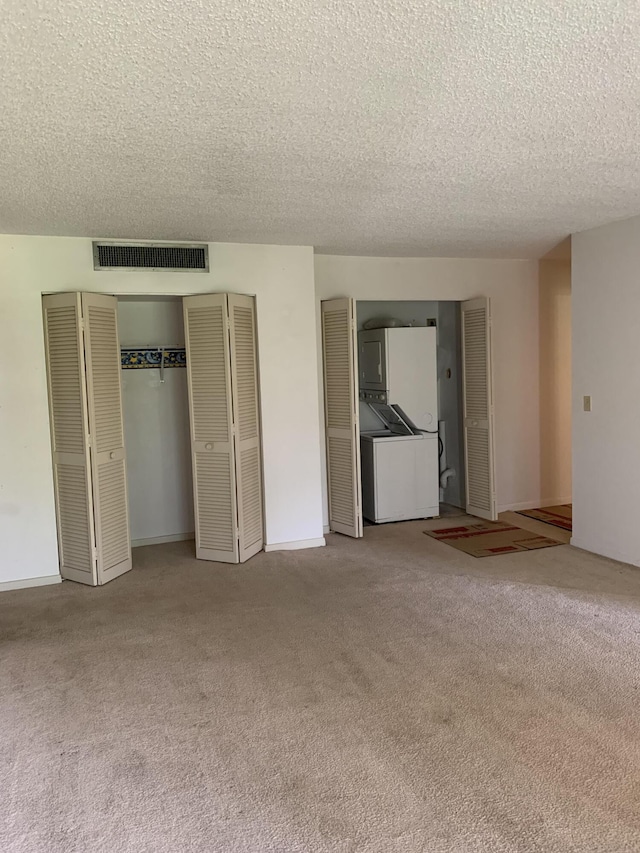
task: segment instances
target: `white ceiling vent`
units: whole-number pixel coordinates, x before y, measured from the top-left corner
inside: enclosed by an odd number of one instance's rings
[[[192,272],[208,272],[208,244],[192,244],[180,243],[176,244],[156,243],[122,244],[111,242],[93,241],[94,270],[152,270]]]

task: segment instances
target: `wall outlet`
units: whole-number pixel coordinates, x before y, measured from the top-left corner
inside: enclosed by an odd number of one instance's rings
[[[592,399],[590,395],[587,395],[583,397],[583,411],[586,412],[591,412],[592,410]]]

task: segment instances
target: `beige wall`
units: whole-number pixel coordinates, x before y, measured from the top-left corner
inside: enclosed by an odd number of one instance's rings
[[[541,499],[546,505],[570,502],[572,493],[571,448],[571,260],[541,260],[539,266],[540,369],[540,459]]]

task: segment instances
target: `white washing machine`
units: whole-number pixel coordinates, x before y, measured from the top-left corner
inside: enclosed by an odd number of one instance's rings
[[[376,523],[435,517],[439,515],[439,492],[438,469],[439,463],[438,436],[419,432],[398,407],[372,404],[376,415],[387,423],[388,428],[361,433],[361,461],[363,516],[369,521]]]

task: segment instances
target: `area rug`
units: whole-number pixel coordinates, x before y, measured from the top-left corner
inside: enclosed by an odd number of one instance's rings
[[[552,506],[523,511],[520,511],[518,514],[552,525],[571,532],[572,530],[572,504]]]
[[[481,521],[473,524],[423,531],[426,535],[443,542],[474,557],[485,557],[544,548],[560,545],[560,542],[502,522]]]

